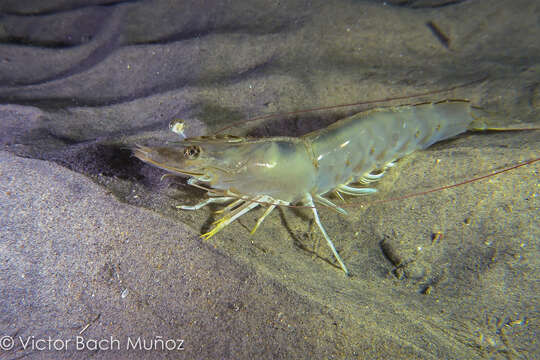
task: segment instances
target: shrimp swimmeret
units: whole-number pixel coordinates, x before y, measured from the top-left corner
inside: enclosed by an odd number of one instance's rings
[[[207,240],[226,226],[256,207],[263,206],[266,210],[256,223],[252,234],[277,205],[303,205],[311,208],[315,221],[344,272],[349,273],[319,218],[315,203],[330,207],[343,214],[347,212],[324,196],[333,193],[341,197],[342,194],[355,196],[372,194],[377,190],[366,186],[382,177],[386,168],[392,167],[394,161],[417,150],[426,148],[439,141],[450,138],[469,130],[486,129],[479,122],[470,103],[464,100],[448,100],[439,102],[372,110],[356,114],[338,121],[325,128],[317,130],[300,137],[280,137],[256,138],[222,135],[185,138],[180,146],[157,147],[135,146],[134,155],[141,160],[175,174],[189,176],[188,184],[206,190],[210,197],[193,206],[182,205],[177,207],[184,210],[196,210],[211,203],[228,204],[222,211],[223,215],[209,232],[201,236]]]

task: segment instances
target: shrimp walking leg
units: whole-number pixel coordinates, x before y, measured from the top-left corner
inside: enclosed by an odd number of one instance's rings
[[[306,199],[307,205],[311,207],[313,212],[315,221],[321,231],[321,232],[326,240],[328,245],[331,249],[335,257],[338,261],[342,269],[346,275],[349,275],[349,272],[340,256],[336,250],[334,245],[323,226],[319,218],[318,213],[311,195],[312,194],[306,193]]]
[[[175,207],[182,210],[197,210],[203,207],[212,203],[224,203],[236,199],[232,197],[211,197],[209,198],[204,200],[194,205],[179,205]]]
[[[267,216],[274,210],[277,205],[271,204],[264,213],[258,220],[256,224],[250,233],[251,235],[255,233],[258,228],[262,223]]]
[[[239,199],[227,205],[225,208],[215,211],[215,214],[225,214],[230,212],[240,205],[244,202],[245,202],[245,199]]]
[[[268,202],[271,198],[267,196],[259,196],[252,201],[248,200],[242,205],[228,214],[219,219],[214,223],[216,226],[208,232],[200,236],[206,240],[210,238],[222,229],[246,213],[260,205],[265,202]]]

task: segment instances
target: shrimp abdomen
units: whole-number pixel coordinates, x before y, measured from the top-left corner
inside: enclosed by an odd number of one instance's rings
[[[376,169],[384,168],[387,164],[416,150],[427,148],[434,143],[457,135],[466,131],[473,120],[470,111],[470,105],[469,101],[452,100],[441,102],[374,110],[360,113],[339,121],[324,129],[306,135],[305,138],[311,142],[314,154],[318,164],[318,185],[319,193],[324,193],[333,189],[340,184],[345,184],[362,176]]]

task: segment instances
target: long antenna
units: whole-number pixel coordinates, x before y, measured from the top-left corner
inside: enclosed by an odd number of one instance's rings
[[[235,127],[239,125],[272,118],[277,117],[284,117],[299,114],[349,107],[372,104],[391,101],[406,99],[451,91],[485,81],[489,77],[485,75],[485,77],[466,83],[447,88],[435,90],[419,93],[387,98],[357,102],[353,103],[334,105],[322,107],[306,109],[288,112],[274,113],[260,116],[245,120],[236,121],[216,131],[216,134]]]

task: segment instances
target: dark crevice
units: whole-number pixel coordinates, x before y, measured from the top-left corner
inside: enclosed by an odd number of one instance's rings
[[[29,157],[41,160],[53,162],[72,171],[82,174],[91,178],[96,179],[103,176],[125,180],[133,180],[138,181],[142,179],[141,170],[146,165],[134,157],[131,151],[128,147],[117,144],[105,144],[98,142],[87,142],[67,148],[35,155]]]
[[[111,7],[126,4],[144,2],[144,0],[123,0],[115,1],[117,0],[105,1],[105,0],[101,3],[92,4],[88,5],[72,6],[68,5],[34,12],[24,12],[11,10],[7,10],[0,6],[0,14],[18,16],[29,16],[27,17],[42,16],[53,15],[61,13],[79,10],[97,7]]]
[[[36,47],[53,49],[68,50],[74,48],[81,45],[59,40],[60,41],[43,41],[33,40],[27,37],[8,36],[8,37],[2,40],[1,44],[9,45],[30,46]]]
[[[49,130],[46,131],[48,136],[55,140],[57,140],[66,145],[74,145],[80,142],[79,140],[74,139],[67,136],[56,134],[52,132]]]
[[[71,67],[65,70],[48,77],[37,80],[27,81],[11,81],[11,86],[21,86],[40,85],[48,82],[60,80],[83,72],[98,64],[108,57],[117,47],[119,43],[120,35],[117,31],[110,31],[109,26],[102,26],[102,36],[108,36],[108,38],[104,39],[102,44],[98,46],[86,57]],[[103,21],[106,22],[115,20],[110,17]],[[88,46],[91,44],[86,44],[84,45]]]
[[[191,86],[208,87],[213,85],[226,86],[241,82],[252,76],[258,76],[263,70],[271,65],[271,60],[263,62],[232,76],[229,74],[217,75],[205,80],[197,79],[187,79],[181,80],[177,79],[172,83],[166,83],[138,90],[128,95],[114,97],[112,96],[105,99],[83,99],[75,97],[36,97],[29,99],[22,99],[17,96],[0,96],[0,104],[14,104],[35,106],[39,108],[56,110],[71,106],[84,107],[109,106],[123,103],[146,97],[153,96]]]
[[[111,177],[116,177],[120,179],[131,179],[140,177],[140,168],[144,166],[139,160],[133,157],[130,149],[126,147],[117,145],[93,144],[80,149],[71,159],[68,159],[68,166],[74,171],[88,175],[95,176],[101,175]]]
[[[452,0],[440,1],[418,0],[404,0],[402,1],[397,0],[393,1],[384,1],[389,5],[401,7],[406,7],[414,9],[435,8],[440,8],[450,6],[469,1],[470,0]]]
[[[127,45],[164,45],[199,38],[205,37],[209,35],[242,35],[242,34],[250,36],[257,35],[270,35],[282,33],[288,31],[293,31],[303,25],[295,23],[294,27],[289,24],[280,24],[267,28],[255,27],[251,25],[241,25],[239,26],[227,25],[196,30],[183,31],[178,33],[170,34],[154,40],[128,42]]]

